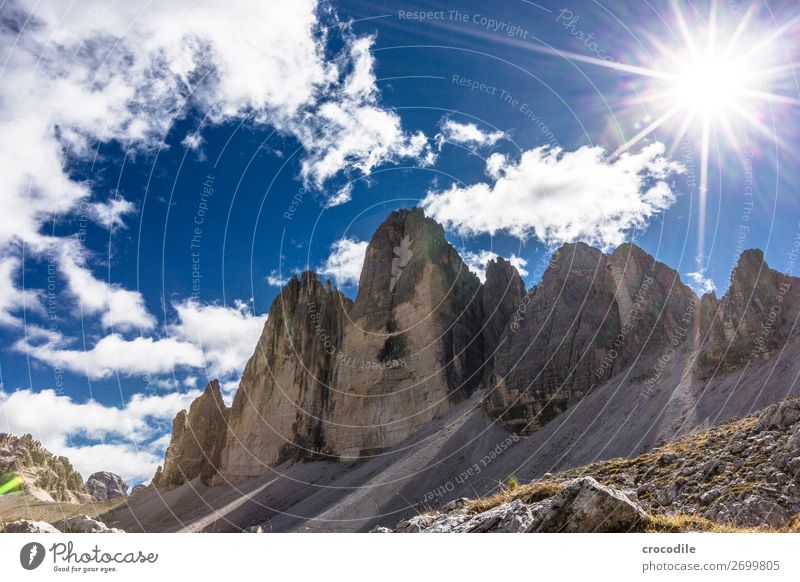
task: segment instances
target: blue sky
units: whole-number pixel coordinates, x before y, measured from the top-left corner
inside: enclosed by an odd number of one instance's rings
[[[0,430],[32,433],[55,452],[67,454],[84,473],[110,469],[133,481],[147,480],[163,454],[171,420],[213,378],[219,376],[230,399],[282,280],[305,267],[326,273],[353,298],[365,243],[391,209],[420,205],[441,222],[476,272],[496,253],[512,259],[532,286],[554,246],[579,239],[609,249],[629,239],[677,270],[698,290],[724,293],[735,258],[745,248],[761,247],[773,268],[788,270],[799,223],[797,180],[798,85],[795,72],[798,7],[790,3],[716,3],[682,3],[654,2],[564,3],[548,2],[303,2],[246,2],[236,11],[208,3],[164,2],[135,7],[109,7],[102,3],[6,2],[0,9],[2,60],[0,99],[0,173],[5,216],[0,219]],[[695,71],[712,21],[723,58]]]

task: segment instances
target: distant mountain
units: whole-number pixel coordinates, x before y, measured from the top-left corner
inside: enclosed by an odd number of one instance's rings
[[[53,501],[77,503],[88,501],[90,497],[86,490],[81,475],[75,471],[67,458],[62,456],[54,456],[29,434],[19,437],[8,434],[0,434],[0,487],[4,494],[18,492],[24,493],[39,501]]]
[[[106,471],[101,471],[92,474],[87,480],[85,485],[87,491],[92,498],[97,501],[106,501],[124,497],[128,495],[128,486],[121,477],[113,473]]]

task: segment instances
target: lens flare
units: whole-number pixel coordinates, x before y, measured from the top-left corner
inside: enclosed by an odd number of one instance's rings
[[[716,117],[726,115],[730,110],[742,97],[742,91],[745,86],[745,77],[740,69],[731,62],[723,58],[707,55],[686,64],[684,71],[676,78],[675,97],[682,107],[703,116]]]
[[[6,494],[20,490],[23,483],[22,477],[18,476],[13,476],[7,481],[0,485],[0,495]]]

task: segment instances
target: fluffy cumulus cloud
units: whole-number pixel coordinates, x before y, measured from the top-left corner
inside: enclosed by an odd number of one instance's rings
[[[99,339],[92,348],[82,349],[63,345],[63,341],[48,342],[41,344],[32,344],[23,339],[17,342],[15,348],[33,358],[93,379],[101,379],[110,377],[118,373],[125,376],[168,373],[178,367],[202,367],[204,362],[203,353],[199,346],[174,338],[155,339],[150,337],[139,337],[127,340],[118,334],[111,334]]]
[[[170,374],[177,369],[204,369],[209,377],[230,377],[241,372],[246,362],[252,354],[267,317],[252,314],[244,303],[237,302],[233,307],[200,304],[190,301],[174,305],[178,320],[168,328],[169,336],[164,338],[140,337],[128,339],[114,332],[103,337],[88,349],[78,349],[68,340],[57,334],[29,337],[15,343],[15,349],[39,361],[94,379],[108,378],[116,374],[126,376]]]
[[[147,310],[142,294],[137,291],[132,291],[111,283],[99,280],[86,265],[85,250],[73,241],[65,241],[58,245],[59,258],[58,267],[66,281],[68,291],[75,299],[79,305],[81,315],[100,315],[102,325],[106,328],[113,328],[120,331],[137,330],[145,331],[154,328],[156,320]]]
[[[349,54],[352,71],[345,78],[342,88],[336,90],[334,99],[330,99],[303,116],[302,122],[293,127],[293,131],[303,145],[308,155],[302,165],[302,175],[320,186],[329,178],[342,171],[358,170],[365,175],[381,164],[409,158],[422,165],[430,165],[435,159],[426,136],[421,132],[410,134],[403,130],[400,118],[396,113],[382,108],[377,104],[378,94],[374,72],[374,58],[370,50],[374,39],[370,37],[350,38]]]
[[[427,214],[464,235],[505,232],[521,238],[533,236],[549,245],[581,241],[609,249],[622,243],[631,229],[644,227],[652,216],[673,204],[675,197],[669,182],[671,176],[681,171],[681,166],[664,157],[664,145],[657,143],[646,147],[636,154],[626,153],[614,160],[608,159],[601,147],[584,147],[572,152],[544,147],[526,151],[516,163],[499,154],[491,155],[487,163],[487,172],[495,181],[459,187],[454,184],[449,190],[429,192],[421,203]]]
[[[237,302],[231,307],[215,305],[204,305],[191,301],[175,305],[178,316],[178,322],[170,327],[170,331],[173,336],[198,347],[204,353],[205,365],[211,376],[224,377],[240,372],[253,353],[268,316],[253,315],[245,302]]]
[[[97,144],[116,141],[137,153],[159,149],[175,120],[195,111],[210,125],[244,117],[256,124],[264,124],[298,140],[304,150],[302,174],[306,181],[320,186],[339,172],[370,172],[376,165],[408,158],[430,164],[433,155],[424,134],[405,131],[396,112],[380,107],[371,49],[374,38],[355,35],[315,0],[283,2],[243,1],[233,11],[225,3],[209,0],[187,3],[180,0],[165,0],[144,6],[134,3],[66,3],[53,0],[11,0],[4,4],[0,35],[4,64],[0,86],[0,199],[4,210],[0,219],[0,253],[22,240],[33,253],[60,243],[41,231],[43,222],[71,214],[81,202],[86,204],[91,218],[108,228],[119,227],[134,207],[126,200],[102,201],[88,182],[71,179],[69,162],[90,159]],[[101,303],[112,312],[103,323],[132,327],[151,324],[134,295],[113,292]],[[200,148],[203,136],[196,132],[184,141],[187,148]],[[123,304],[135,312],[129,321],[120,318]],[[98,300],[90,302],[89,310],[102,316]],[[334,44],[329,41],[333,33],[341,36]],[[342,47],[332,56],[332,45]],[[81,275],[73,267],[69,275]]]
[[[481,282],[485,282],[487,264],[490,260],[495,259],[499,256],[497,253],[486,250],[475,252],[463,250],[460,253],[465,263],[471,271],[477,275]],[[527,260],[513,254],[509,257],[503,257],[516,268],[521,277],[523,278],[529,274],[525,268],[527,264]]]
[[[475,124],[470,122],[463,124],[450,119],[444,119],[440,125],[441,133],[436,136],[436,140],[439,148],[445,143],[451,143],[473,148],[482,147],[488,147],[492,146],[502,139],[506,137],[505,133],[499,130],[486,132],[482,130]]]
[[[188,407],[192,400],[200,394],[198,390],[160,395],[135,395],[122,406],[106,406],[95,401],[77,402],[68,396],[49,390],[36,392],[26,389],[7,393],[0,390],[0,431],[18,435],[31,433],[53,453],[67,456],[85,479],[94,471],[105,470],[115,472],[128,481],[140,481],[149,479],[162,459],[166,442],[164,438],[155,438],[154,434],[162,432],[177,412]]]
[[[331,252],[327,259],[317,270],[321,274],[333,278],[339,285],[358,284],[367,248],[368,242],[345,237],[334,242],[331,246]]]

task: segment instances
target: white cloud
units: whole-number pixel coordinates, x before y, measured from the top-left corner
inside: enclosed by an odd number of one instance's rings
[[[465,263],[471,271],[477,275],[481,282],[484,282],[486,277],[486,268],[489,261],[498,257],[497,253],[487,250],[483,250],[476,252],[462,250],[460,254]],[[521,277],[528,276],[528,271],[524,268],[527,264],[527,260],[512,253],[511,257],[503,257],[516,268]]]
[[[181,144],[188,149],[194,151],[198,151],[201,146],[204,142],[203,136],[199,132],[188,133],[181,143]]]
[[[100,314],[103,327],[126,331],[135,329],[142,330],[149,330],[155,327],[156,320],[147,310],[143,297],[138,291],[131,291],[117,285],[98,280],[87,267],[79,246],[71,241],[64,241],[60,247],[59,269],[66,279],[68,292],[80,303],[83,314]]]
[[[156,339],[148,337],[139,337],[128,340],[117,334],[113,333],[102,338],[90,349],[82,350],[67,347],[61,342],[52,341],[35,345],[23,339],[15,343],[15,349],[33,358],[78,374],[84,374],[91,379],[101,379],[110,377],[117,373],[127,376],[164,374],[182,366],[195,367],[203,367],[204,357],[202,349],[193,343],[173,338]]]
[[[614,161],[608,160],[601,147],[583,147],[571,153],[560,149],[538,148],[524,152],[517,164],[502,157],[491,156],[486,168],[496,179],[493,184],[479,183],[461,188],[454,184],[449,190],[429,193],[420,203],[429,216],[464,235],[487,233],[492,234],[502,230],[522,238],[534,236],[548,245],[580,241],[607,248],[622,244],[629,229],[645,227],[648,219],[674,202],[675,197],[667,180],[675,173],[681,171],[680,165],[665,158],[663,144],[651,144],[636,154],[624,154]]]
[[[348,202],[352,199],[352,192],[353,188],[352,183],[348,183],[338,190],[326,203],[326,207],[330,208],[342,205]]]
[[[179,410],[186,409],[199,394],[199,390],[161,395],[135,395],[123,407],[107,406],[92,400],[81,403],[48,389],[38,392],[26,389],[10,392],[0,391],[0,431],[18,435],[31,433],[53,453],[67,456],[85,479],[95,471],[108,470],[118,474],[127,480],[145,480],[151,477],[160,461],[165,439],[154,437],[174,416]],[[86,445],[77,445],[75,439],[85,441]]]
[[[487,175],[494,180],[498,180],[502,175],[503,170],[508,164],[507,156],[499,153],[495,153],[488,158],[486,162],[486,166],[485,170]]]
[[[0,32],[0,47],[5,56],[0,87],[0,168],[4,211],[0,221],[0,248],[17,237],[32,243],[40,238],[41,221],[67,213],[90,194],[90,184],[71,180],[65,168],[65,157],[89,157],[96,143],[116,140],[141,151],[159,148],[173,121],[194,107],[211,124],[247,117],[298,138],[307,151],[304,175],[319,184],[339,171],[355,168],[366,172],[379,163],[425,152],[424,136],[405,134],[397,114],[379,107],[371,49],[373,38],[355,36],[342,26],[344,47],[334,60],[326,58],[328,36],[320,22],[321,11],[315,0],[297,0],[282,3],[244,0],[234,9],[213,0],[198,1],[188,5],[180,0],[163,0],[144,9],[135,4],[67,4],[53,0],[18,0],[5,7],[6,21],[16,20],[21,28],[5,25]],[[200,145],[201,135],[195,133],[184,143],[192,148]]]
[[[286,285],[289,281],[289,277],[281,276],[277,270],[273,270],[266,278],[269,285],[275,287],[282,287]]]
[[[716,286],[712,279],[706,277],[703,269],[695,272],[690,272],[686,274],[687,281],[687,285],[699,296],[716,291]]]
[[[446,142],[462,145],[473,148],[480,147],[487,147],[492,146],[502,139],[506,137],[505,133],[499,130],[487,132],[482,131],[476,124],[470,122],[463,124],[450,119],[446,119],[440,124],[441,133],[436,136],[437,144],[440,150],[442,146]]]
[[[334,242],[331,246],[331,253],[322,266],[317,269],[320,274],[332,277],[339,285],[358,284],[364,260],[368,242],[344,237]]]
[[[174,306],[178,314],[178,323],[170,326],[170,333],[179,339],[197,346],[204,355],[207,371],[211,377],[224,377],[234,373],[241,373],[247,361],[253,353],[260,337],[267,319],[266,315],[254,315],[244,302],[235,302],[233,307],[213,305],[202,305],[191,301]]]
[[[15,349],[35,359],[93,379],[107,378],[117,373],[126,376],[149,375],[154,376],[166,374],[182,368],[204,368],[210,377],[224,377],[241,372],[253,352],[267,317],[253,315],[241,301],[230,307],[204,305],[188,301],[174,306],[178,314],[177,322],[169,326],[170,337],[161,338],[141,337],[126,339],[115,333],[102,337],[92,348],[84,350],[76,349],[60,336],[47,337],[44,343],[37,342],[41,337],[19,340],[15,345]],[[168,388],[174,384],[163,380],[150,379],[153,385],[160,388]]]
[[[155,446],[139,447],[126,443],[99,443],[90,445],[57,447],[58,454],[66,456],[77,471],[86,479],[93,473],[100,470],[109,471],[118,475],[130,486],[136,483],[149,481],[153,476],[158,466],[163,464],[163,448],[159,451]]]
[[[66,239],[55,239],[42,232],[43,223],[69,215],[82,203],[90,216],[109,228],[123,226],[123,216],[135,208],[126,200],[88,202],[94,196],[89,182],[72,180],[68,169],[71,161],[91,159],[98,144],[117,141],[133,154],[156,151],[176,120],[193,110],[209,125],[245,118],[297,139],[303,147],[302,177],[318,187],[340,172],[368,172],[380,164],[411,158],[425,165],[435,159],[423,133],[406,133],[397,114],[380,106],[371,49],[374,38],[354,35],[347,26],[324,27],[337,16],[313,0],[285,2],[241,1],[235,10],[215,0],[201,0],[188,5],[181,0],[164,0],[144,8],[132,3],[65,3],[54,0],[12,0],[4,5],[4,23],[0,30],[0,50],[5,56],[0,78],[0,199],[0,257],[10,245],[23,241],[32,255],[64,243],[72,259],[61,266],[73,293],[80,289],[86,314],[100,314],[104,327],[153,329],[155,321],[146,309],[140,293],[97,281]],[[185,147],[199,148],[203,137],[195,131],[184,139]]]
[[[43,310],[40,300],[39,294],[33,291],[18,288],[15,279],[15,275],[19,268],[19,259],[12,257],[0,258],[0,327],[18,327],[22,326],[22,320],[14,313],[24,309],[41,314]]]
[[[349,42],[349,54],[352,71],[345,77],[343,89],[334,91],[335,98],[327,101],[314,110],[306,112],[301,121],[292,124],[293,132],[303,145],[307,155],[302,165],[302,176],[320,186],[329,178],[344,170],[355,169],[367,175],[375,166],[409,157],[423,166],[431,162],[431,150],[424,133],[407,134],[403,129],[399,115],[377,105],[378,94],[374,69],[374,58],[371,52],[373,37],[346,37]]]
[[[104,203],[94,203],[88,206],[90,214],[95,221],[99,224],[110,230],[114,228],[125,228],[123,216],[134,212],[136,208],[134,204],[118,196]]]

